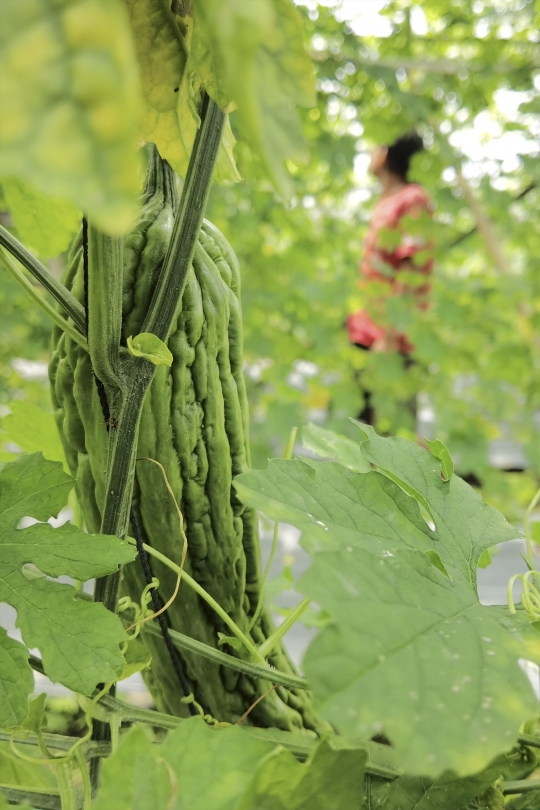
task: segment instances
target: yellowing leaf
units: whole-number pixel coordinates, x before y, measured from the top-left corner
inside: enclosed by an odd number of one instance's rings
[[[138,357],[142,357],[157,366],[163,365],[168,366],[172,366],[173,356],[166,344],[155,335],[151,333],[141,333],[134,337],[130,336],[127,340],[127,348],[132,355]]]
[[[142,125],[142,134],[146,141],[155,143],[161,156],[166,159],[174,170],[181,175],[185,175],[198,126],[198,90],[199,84],[188,61],[194,23],[192,18],[182,19],[172,13],[169,7],[160,0],[125,0],[127,6],[140,68],[144,106]],[[216,179],[236,182],[241,179],[233,155],[235,139],[227,116],[216,166]]]
[[[139,89],[137,69],[125,10],[120,0],[7,0],[3,3],[0,36],[0,70],[2,115],[0,122],[0,176],[15,176],[28,180],[42,194],[69,201],[92,217],[93,221],[107,233],[124,233],[134,220],[141,177],[137,145],[139,110]]]
[[[140,69],[143,100],[142,134],[146,141],[155,143],[161,155],[179,173],[185,172],[190,148],[196,128],[192,113],[180,122],[177,115],[177,104],[188,55],[186,39],[187,28],[180,29],[181,21],[176,19],[167,4],[158,0],[125,0],[128,12]]]

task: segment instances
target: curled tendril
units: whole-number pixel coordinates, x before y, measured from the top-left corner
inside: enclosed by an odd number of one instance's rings
[[[204,712],[202,707],[195,699],[193,692],[179,700],[185,704],[192,704],[198,712],[198,715],[202,717],[207,724],[220,728],[230,727],[232,724],[228,722],[218,720],[211,715]]]
[[[141,595],[140,605],[136,602],[132,600],[130,596],[126,596],[121,598],[118,603],[118,613],[124,612],[128,610],[133,610],[135,615],[133,624],[128,630],[133,628],[133,632],[129,636],[130,639],[135,639],[139,634],[141,629],[141,625],[144,620],[155,615],[149,606],[152,600],[150,590],[159,588],[160,582],[156,577],[153,577],[151,582],[144,589]]]
[[[511,577],[508,584],[508,602],[510,613],[516,613],[516,609],[513,597],[513,586],[517,580],[521,580],[523,585],[523,590],[520,600],[524,608],[530,617],[535,620],[540,620],[540,593],[536,587],[532,580],[534,576],[540,577],[540,571],[530,570],[523,574],[517,574]]]

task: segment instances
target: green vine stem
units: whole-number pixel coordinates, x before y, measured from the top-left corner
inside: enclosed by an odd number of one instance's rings
[[[288,674],[275,669],[238,658],[187,636],[169,628],[171,638],[178,649],[193,652],[228,668],[259,678],[264,678],[270,682],[294,689],[309,690],[309,682],[304,678]],[[143,634],[147,632],[157,636],[161,635],[159,629],[150,622],[143,630]]]
[[[88,337],[94,373],[104,385],[109,397],[116,395],[118,390],[126,387],[125,381],[120,372],[120,348],[122,320],[123,274],[123,239],[105,235],[88,222],[87,232],[88,268],[88,288],[87,317]]]
[[[520,733],[518,736],[518,741],[524,745],[532,747],[540,748],[540,736],[536,736],[524,733]]]
[[[125,703],[108,695],[99,700],[99,705],[112,714],[119,716],[122,720],[146,723],[161,728],[170,730],[179,727],[188,721],[184,719],[147,709],[141,709]],[[271,729],[266,729],[253,726],[244,726],[244,732],[259,739],[286,747],[297,758],[301,760],[307,759],[312,751],[319,741],[315,736],[311,737],[305,736],[300,737],[296,733]],[[396,779],[400,774],[396,770],[376,761],[378,759],[388,762],[389,747],[368,740],[362,747],[368,751],[369,759],[366,768],[367,773],[391,780]]]
[[[90,810],[91,798],[91,784],[89,770],[86,765],[86,762],[84,756],[80,747],[75,751],[75,759],[81,775],[83,791],[83,810]]]
[[[74,744],[79,738],[62,735],[43,733],[42,738],[49,751],[63,751],[68,752],[72,749]],[[77,749],[83,756],[86,761],[97,757],[107,757],[110,753],[110,743],[106,742],[99,742],[88,740]],[[34,733],[23,736],[0,731],[0,741],[9,743],[12,739],[17,746],[39,746],[39,737]]]
[[[540,779],[529,779],[523,780],[509,781],[505,782],[502,788],[502,793],[505,795],[511,795],[525,793],[540,790]]]
[[[310,597],[305,597],[299,604],[287,617],[277,629],[266,640],[259,648],[259,654],[265,659],[310,605],[312,601]]]
[[[106,714],[126,722],[140,722],[171,731],[188,721],[182,718],[156,711],[136,707],[108,694],[99,697],[97,690],[92,697]],[[245,726],[243,731],[259,739],[285,747],[299,760],[306,760],[318,742],[317,736],[300,736],[296,733],[273,729]],[[387,746],[368,740],[362,747],[368,752],[368,761],[366,767],[366,772],[382,778],[392,780],[401,775],[392,765],[392,749]],[[89,741],[80,746],[81,753],[87,759],[109,756],[111,751],[111,742],[98,743]],[[50,748],[69,751],[78,738],[65,737],[60,735],[44,734],[44,739]],[[37,735],[32,733],[22,738],[12,735],[0,733],[0,740],[14,739],[18,743],[39,746]],[[519,741],[526,745],[533,744],[540,745],[540,739],[530,735],[519,735]],[[43,672],[42,661],[31,654],[28,661],[37,672]]]
[[[213,172],[225,119],[225,115],[204,91],[200,113],[201,122],[196,136],[168,249],[161,271],[153,298],[140,332],[151,332],[166,343],[178,312],[189,269],[191,265],[210,190]]]
[[[182,580],[204,600],[208,605],[212,607],[255,660],[264,665],[265,661],[251,640],[242,631],[213,597],[188,574],[183,569],[182,574]],[[179,566],[160,552],[152,547],[143,543],[146,553],[158,559],[178,575],[181,570]],[[125,539],[131,544],[136,546],[136,542],[131,536]]]
[[[34,789],[27,787],[23,789],[19,789],[9,785],[0,784],[0,789],[4,797],[9,804],[14,804],[19,805],[27,802],[30,807],[36,810],[63,810],[59,791],[48,791],[41,788]],[[77,804],[77,809],[83,805]]]
[[[78,810],[77,794],[76,793],[73,780],[73,769],[70,761],[57,763],[56,772],[61,802],[62,810]]]
[[[64,318],[57,310],[52,307],[49,303],[39,292],[19,268],[11,256],[4,248],[0,248],[0,257],[5,268],[10,274],[25,291],[41,308],[53,321],[59,327],[73,340],[87,352],[89,352],[88,343],[86,339],[72,323]]]
[[[82,335],[86,333],[86,321],[84,309],[71,293],[58,281],[54,277],[43,264],[26,249],[7,229],[0,225],[0,244],[22,264],[56,300],[64,309],[68,316],[72,318],[76,327]]]

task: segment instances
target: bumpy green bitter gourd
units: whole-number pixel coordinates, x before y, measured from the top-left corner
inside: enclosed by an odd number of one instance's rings
[[[260,590],[259,546],[256,515],[239,502],[232,487],[232,478],[249,466],[247,401],[242,368],[242,327],[239,267],[234,253],[220,232],[210,222],[204,221],[182,299],[177,323],[168,344],[174,358],[172,368],[158,367],[143,406],[137,455],[158,460],[164,467],[183,514],[188,541],[187,571],[216,599],[244,631],[256,607]],[[107,432],[89,356],[58,328],[54,333],[50,376],[57,421],[69,464],[76,479],[87,527],[92,531],[99,530],[107,461]],[[140,331],[167,249],[177,205],[176,177],[152,146],[142,206],[138,222],[124,242],[123,292],[123,342]],[[234,723],[269,685],[193,654],[182,653],[184,666],[196,700],[214,717]],[[183,542],[176,510],[157,465],[137,461],[133,501],[147,542],[179,564]],[[319,728],[308,694],[279,687],[256,706],[248,719],[258,725],[307,730]],[[185,584],[168,612],[171,627],[215,647],[219,632],[229,634],[225,625]],[[188,712],[162,640],[146,633],[145,640],[152,653],[152,666],[144,675],[158,708],[181,716]],[[81,235],[72,248],[63,282],[84,304],[84,279]],[[137,601],[145,584],[138,561],[124,568],[122,591]],[[164,599],[173,592],[176,577],[158,562],[154,567]],[[250,632],[255,643],[260,644],[273,629],[265,611]],[[283,671],[294,671],[281,646],[276,648],[269,661]],[[111,417],[111,429],[123,430]]]

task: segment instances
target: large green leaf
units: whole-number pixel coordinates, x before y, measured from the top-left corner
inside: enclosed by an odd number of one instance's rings
[[[51,198],[42,194],[27,182],[15,177],[7,177],[2,180],[2,189],[18,235],[27,247],[43,257],[54,257],[67,250],[74,233],[79,229],[81,218],[80,211],[67,201]]]
[[[69,201],[89,215],[107,233],[125,232],[134,219],[141,177],[137,152],[137,136],[139,113],[139,90],[137,69],[126,12],[119,0],[8,0],[3,5],[3,22],[0,33],[0,68],[2,100],[2,115],[0,127],[0,175],[21,177],[43,194]]]
[[[400,455],[391,452],[396,440],[389,440],[384,464],[397,476],[423,490],[438,525],[432,532],[421,516],[418,502],[390,479],[377,472],[358,474],[332,463],[272,460],[266,472],[249,472],[236,478],[236,488],[242,501],[263,511],[272,519],[291,522],[303,529],[302,545],[313,554],[313,565],[299,580],[296,588],[313,599],[335,620],[318,635],[309,648],[303,663],[321,712],[345,734],[364,737],[382,731],[388,735],[411,773],[435,774],[448,767],[461,774],[481,769],[498,753],[512,744],[521,722],[535,711],[536,703],[530,684],[518,665],[519,659],[540,660],[540,636],[523,613],[511,616],[506,608],[481,606],[475,590],[474,564],[483,549],[516,535],[498,512],[482,504],[478,495],[456,476],[443,483],[438,462],[411,442],[399,441]]]
[[[366,752],[360,749],[335,748],[327,741],[322,742],[303,765],[280,746],[257,739],[236,727],[222,729],[209,727],[201,718],[192,718],[170,733],[162,745],[153,746],[141,729],[131,729],[115,754],[104,763],[102,785],[95,803],[96,810],[142,810],[150,806],[159,810],[171,807],[176,796],[175,807],[188,807],[192,810],[321,810],[357,810],[361,803]]]
[[[225,4],[217,0],[194,0],[195,24],[191,63],[212,97],[222,106],[235,102],[241,133],[261,160],[272,180],[283,195],[290,196],[291,190],[290,178],[284,167],[285,160],[304,161],[305,149],[295,104],[309,106],[314,103],[312,66],[304,47],[300,17],[290,0],[231,0]]]
[[[126,637],[117,617],[100,604],[79,600],[73,587],[54,582],[47,578],[67,575],[82,580],[114,573],[120,564],[131,561],[135,555],[132,548],[117,538],[101,535],[87,535],[69,523],[55,529],[47,523],[37,523],[25,529],[17,529],[21,518],[29,515],[42,522],[57,514],[66,502],[74,481],[62,471],[62,464],[45,460],[40,452],[20,458],[0,468],[0,599],[17,609],[17,623],[27,646],[40,649],[46,673],[50,678],[76,691],[89,694],[99,682],[109,682],[121,674],[125,662],[118,646]],[[27,663],[21,669],[22,681],[15,687],[10,681],[11,666],[3,670],[3,687],[9,694],[11,714],[19,718],[27,709],[25,697],[31,689]],[[4,639],[3,656],[21,657],[10,640]],[[39,569],[38,573],[24,569],[30,563]]]
[[[331,613],[336,623],[324,629],[308,649],[303,665],[325,716],[351,735],[367,735],[383,728],[402,755],[405,767],[414,773],[436,773],[448,767],[462,774],[477,771],[515,739],[521,722],[536,711],[536,701],[528,680],[518,665],[520,658],[540,662],[540,636],[524,616],[510,617],[506,608],[480,606],[474,593],[464,584],[452,583],[419,552],[403,551],[386,558],[349,546],[338,552],[316,553],[312,568],[300,580],[297,587]]]
[[[435,538],[423,519],[415,501],[382,475],[373,473],[359,474],[331,461],[324,463],[305,459],[289,461],[280,459],[270,461],[267,472],[254,471],[237,477],[234,484],[241,500],[254,506],[276,521],[301,526],[305,542],[309,538],[311,544],[319,543],[322,549],[339,547],[341,539],[354,539],[355,544],[384,553],[389,553],[404,546],[427,551],[437,548]]]

